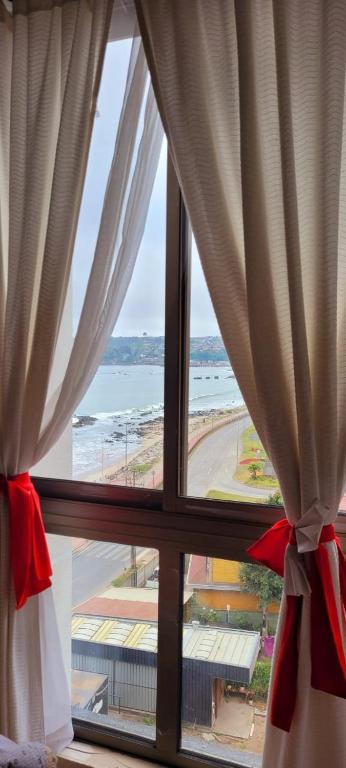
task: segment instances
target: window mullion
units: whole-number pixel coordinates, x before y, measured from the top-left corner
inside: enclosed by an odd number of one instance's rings
[[[182,648],[182,602],[184,556],[175,550],[163,549],[160,553],[159,613],[158,618],[158,645],[156,742],[157,750],[160,760],[172,761],[179,749],[181,725],[181,670]]]
[[[178,181],[172,161],[168,152],[167,187],[167,210],[166,285],[165,334],[165,398],[164,437],[164,483],[163,504],[166,511],[175,510],[177,496],[185,490],[185,483],[187,461],[186,450],[186,431],[188,427],[188,386],[187,379],[189,348],[190,269],[191,234],[187,215]]]

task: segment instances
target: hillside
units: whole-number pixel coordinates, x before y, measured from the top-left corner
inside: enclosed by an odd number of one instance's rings
[[[124,365],[133,364],[164,365],[164,337],[151,337],[146,335],[139,337],[110,337],[102,362],[105,365]],[[190,341],[190,361],[192,365],[223,364],[228,364],[227,354],[222,341],[221,337],[193,337]]]

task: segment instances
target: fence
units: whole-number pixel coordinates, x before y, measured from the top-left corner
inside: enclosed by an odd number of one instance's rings
[[[191,610],[190,621],[198,621],[202,624],[248,630],[261,631],[263,624],[263,616],[261,611],[237,611],[208,608],[204,609],[199,606]],[[273,614],[269,613],[267,616],[268,634],[275,634],[278,620],[278,614]]]
[[[154,570],[159,564],[159,552],[154,552],[147,560],[143,561],[139,560],[135,570],[131,569],[127,573],[121,583],[121,587],[143,587],[152,575]]]

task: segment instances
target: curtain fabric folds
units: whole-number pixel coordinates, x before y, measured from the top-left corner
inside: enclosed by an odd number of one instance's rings
[[[136,0],[137,13],[161,116],[182,189],[218,322],[233,368],[257,430],[278,474],[289,525],[295,529],[285,539],[285,590],[277,637],[273,679],[280,664],[279,649],[293,633],[297,644],[290,662],[298,677],[293,719],[288,733],[272,725],[268,718],[263,768],[322,768],[329,763],[338,768],[346,764],[345,715],[345,615],[341,593],[345,563],[328,525],[334,522],[346,478],[346,177],[345,74],[346,6],[342,0],[289,0],[214,0],[210,2]],[[316,690],[321,683],[321,666],[325,665],[323,691],[328,690],[329,656],[323,656],[331,632],[335,633],[330,652],[338,646],[338,696]],[[327,635],[316,617],[316,590],[325,604]],[[322,638],[315,657],[311,626]],[[273,555],[273,533],[268,545]],[[332,605],[333,621],[327,613]]]
[[[40,557],[35,575],[34,558],[40,527],[35,496],[21,515],[32,509],[32,526],[13,527],[13,500],[30,482],[27,472],[45,455],[62,434],[96,370],[126,294],[142,236],[162,142],[162,129],[151,86],[147,88],[147,67],[134,16],[111,0],[58,0],[47,3],[24,1],[14,4],[12,16],[0,2],[0,359],[1,363],[0,400],[0,594],[0,732],[15,741],[42,741],[58,752],[72,739],[69,686],[66,678],[51,588],[31,597],[20,611],[15,610],[18,580],[25,578],[17,555],[25,551],[24,539],[33,546],[27,564],[27,595],[32,593],[33,574],[40,581]],[[101,72],[109,28],[112,40],[116,39],[117,9],[126,15],[126,36],[131,25],[133,40],[124,99],[102,212],[96,248],[77,333],[66,351],[65,318],[69,311],[69,284],[74,243]],[[13,549],[19,570],[14,584]],[[45,572],[41,581],[34,593],[47,586]],[[20,541],[10,534],[21,529]]]

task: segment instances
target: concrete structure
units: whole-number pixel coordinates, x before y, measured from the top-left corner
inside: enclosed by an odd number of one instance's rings
[[[74,609],[74,616],[81,615],[86,615],[110,618],[121,618],[133,620],[158,621],[158,583],[155,588],[110,587],[101,594],[82,603]],[[184,620],[188,620],[189,610],[189,602],[193,594],[192,590],[184,590]]]
[[[88,673],[77,670],[72,670],[71,687],[72,691],[71,700],[71,705],[76,708],[89,711],[98,714],[108,714],[108,692],[109,688],[108,681],[108,677],[97,673],[93,674]]]
[[[120,709],[133,709],[145,712],[155,712],[156,704],[157,624],[148,622],[134,622],[86,616],[74,616],[72,623],[72,664],[74,669],[107,675],[109,680],[109,704]],[[183,678],[182,717],[185,722],[211,727],[217,716],[219,702],[222,697],[226,680],[246,685],[250,683],[260,647],[260,634],[253,632],[185,624],[183,631]]]

